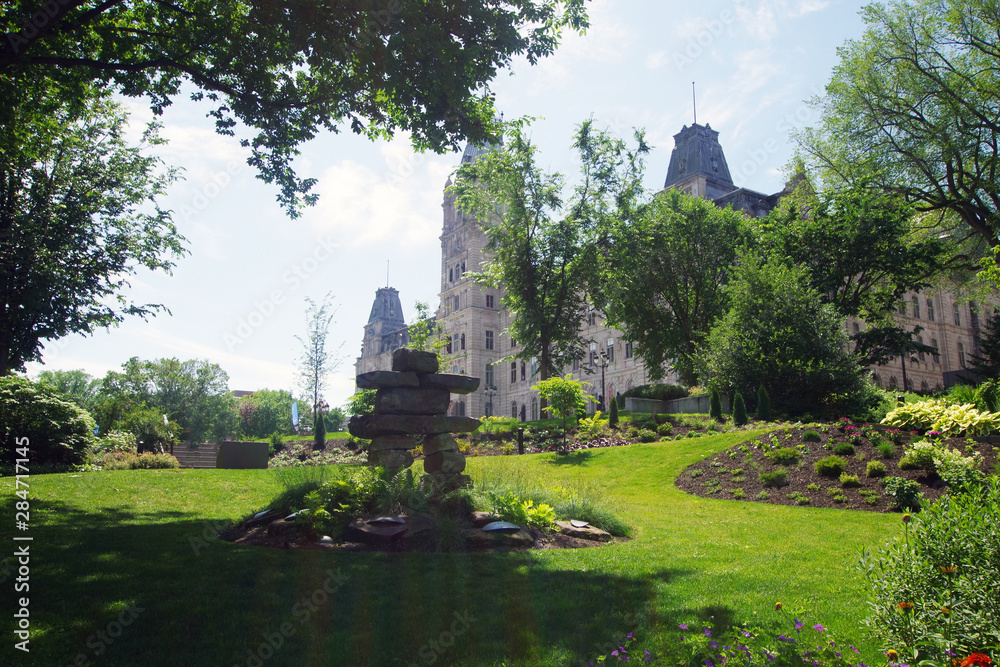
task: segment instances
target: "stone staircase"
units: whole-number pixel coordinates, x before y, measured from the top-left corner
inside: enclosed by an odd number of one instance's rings
[[[173,454],[178,460],[182,468],[216,468],[216,459],[219,447],[218,443],[203,443],[194,448],[185,443],[181,443],[174,446],[173,450]]]

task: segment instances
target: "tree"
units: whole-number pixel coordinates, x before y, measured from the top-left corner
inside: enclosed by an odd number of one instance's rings
[[[314,419],[314,450],[320,450],[325,447],[326,439],[326,433],[325,420],[322,413],[318,411]]]
[[[732,411],[733,422],[735,426],[742,426],[748,423],[748,420],[746,406],[742,394],[738,391],[734,394],[733,401],[733,413]]]
[[[257,132],[239,140],[252,151],[248,162],[259,170],[260,179],[280,186],[279,202],[292,214],[315,197],[308,193],[315,180],[296,178],[291,166],[301,145],[322,130],[338,131],[342,126],[372,138],[388,137],[401,130],[409,133],[416,149],[454,149],[463,138],[482,142],[496,133],[495,113],[488,83],[517,56],[524,55],[531,64],[555,51],[562,28],[583,31],[588,25],[583,0],[502,0],[490,3],[408,2],[397,0],[346,3],[321,0],[300,3],[236,2],[77,0],[62,2],[14,0],[0,8],[0,24],[8,27],[0,42],[0,126],[10,126],[11,105],[6,103],[25,77],[44,76],[59,87],[62,99],[73,99],[80,87],[91,84],[132,97],[148,97],[153,111],[160,114],[183,89],[195,99],[207,101],[218,133],[233,136],[244,127]]]
[[[610,324],[620,329],[627,339],[634,342],[637,356],[642,358],[652,380],[662,379],[667,365],[673,366],[687,386],[696,385],[694,359],[713,322],[725,312],[724,286],[728,280],[739,248],[750,241],[750,229],[744,215],[729,208],[720,210],[711,201],[671,190],[657,196],[641,214],[630,221],[624,215],[614,224],[609,247],[605,253],[599,297]]]
[[[302,388],[310,396],[314,413],[318,412],[320,395],[326,386],[327,376],[340,365],[342,360],[337,354],[343,346],[343,342],[332,354],[327,348],[327,339],[329,328],[338,309],[330,304],[331,294],[327,293],[320,305],[306,297],[309,306],[307,310],[308,328],[307,341],[296,335],[303,348],[299,363],[299,377]]]
[[[82,408],[92,413],[98,405],[98,398],[102,382],[100,378],[95,378],[82,370],[72,370],[66,371],[60,370],[46,371],[39,372],[37,381],[48,385],[64,396],[65,400],[70,400]]]
[[[718,389],[713,387],[710,391],[709,412],[710,418],[722,421],[722,408],[720,395]]]
[[[373,389],[359,389],[349,398],[344,410],[351,416],[361,416],[374,414],[377,390]]]
[[[943,220],[951,219],[955,240],[973,233],[984,243],[996,247],[1000,230],[1000,194],[996,176],[1000,167],[1000,84],[995,74],[1000,61],[997,37],[1000,21],[995,5],[984,0],[893,0],[887,5],[873,2],[862,11],[867,30],[861,39],[849,41],[839,51],[840,58],[824,97],[816,101],[823,115],[817,130],[800,133],[800,141],[831,184],[866,182],[874,191],[901,195],[919,210],[945,213]]]
[[[106,407],[102,413],[102,426],[114,421],[115,411],[122,419],[134,411],[155,408],[183,429],[185,439],[190,442],[200,442],[210,437],[220,438],[232,431],[236,424],[234,405],[235,401],[228,387],[228,375],[217,365],[204,360],[190,360],[182,362],[175,358],[146,361],[134,357],[122,365],[122,372],[109,372],[103,382],[101,393],[106,399]]]
[[[699,362],[704,376],[713,388],[749,395],[761,385],[783,411],[793,415],[836,410],[864,391],[863,370],[846,350],[846,338],[839,317],[830,304],[822,304],[818,292],[809,285],[809,276],[803,268],[787,265],[773,258],[765,260],[743,252],[729,286],[730,309],[710,331],[705,350]]]
[[[1000,313],[995,312],[987,318],[982,327],[977,338],[977,342],[974,348],[976,352],[969,357],[969,370],[982,378],[991,379],[1000,378]]]
[[[760,421],[770,421],[771,417],[771,408],[770,399],[764,386],[761,384],[758,389],[757,396],[757,400],[756,419]]]
[[[3,457],[3,468],[12,468],[16,459],[27,458],[30,471],[39,472],[42,465],[70,465],[82,463],[87,447],[94,442],[95,422],[86,411],[68,400],[49,385],[14,375],[0,377],[0,453]],[[21,456],[17,448],[28,448],[29,456]]]
[[[566,420],[568,416],[575,416],[579,410],[585,410],[588,400],[592,400],[583,387],[591,385],[589,383],[573,379],[572,374],[568,374],[564,377],[554,377],[543,380],[532,386],[532,390],[537,391],[541,400],[545,401],[547,405],[544,409],[553,415],[563,416],[563,437],[565,442]]]
[[[619,419],[618,399],[613,398],[611,401],[609,416],[609,427],[613,429],[617,428],[619,424]]]
[[[582,178],[564,207],[562,175],[545,173],[535,164],[535,148],[517,125],[510,125],[505,146],[497,147],[460,168],[453,189],[460,209],[486,222],[487,248],[491,256],[482,273],[474,275],[479,283],[504,288],[501,304],[511,313],[510,335],[521,343],[520,359],[528,360],[538,356],[541,380],[557,375],[562,368],[584,354],[580,325],[588,311],[587,287],[594,282],[598,234],[607,226],[608,217],[636,198],[641,190],[641,156],[648,152],[641,135],[637,134],[638,148],[630,153],[622,142],[604,132],[594,132],[590,120],[579,127],[573,143],[581,158]]]
[[[276,431],[282,434],[293,434],[291,406],[294,399],[290,391],[262,389],[240,397],[236,401],[236,409],[238,417],[238,430],[242,437],[257,438],[267,437]]]
[[[0,358],[0,374],[23,369],[26,361],[40,360],[42,343],[73,333],[86,333],[121,322],[125,316],[148,317],[165,308],[161,305],[133,303],[122,294],[138,267],[170,272],[173,260],[184,252],[169,212],[157,208],[156,198],[173,179],[173,171],[161,171],[159,159],[142,156],[141,146],[131,146],[126,142],[127,118],[120,105],[110,101],[108,94],[88,85],[82,98],[68,103],[57,98],[52,87],[44,81],[24,81],[24,87],[10,90],[11,99],[0,93],[0,107],[14,102],[0,123]],[[154,125],[145,134],[146,145],[159,143]]]

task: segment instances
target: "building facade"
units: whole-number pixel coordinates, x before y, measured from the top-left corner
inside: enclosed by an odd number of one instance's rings
[[[469,277],[470,272],[480,272],[489,258],[484,223],[460,211],[448,191],[450,178],[444,190],[440,266],[441,284],[436,320],[449,342],[442,354],[448,359],[444,371],[482,378],[479,392],[455,398],[449,413],[474,417],[493,415],[532,420],[540,418],[538,395],[530,387],[540,379],[537,360],[509,359],[522,351],[508,333],[510,315],[500,307],[502,290],[483,287]],[[953,384],[975,350],[981,314],[975,302],[963,301],[946,292],[910,293],[896,316],[904,328],[923,327],[917,341],[939,348],[939,354],[917,355],[916,361],[906,361],[906,388],[927,391]],[[706,197],[720,206],[731,206],[754,218],[769,214],[786,190],[770,195],[739,187],[734,183],[717,132],[709,126],[693,124],[677,133],[663,189],[677,188],[693,196]],[[590,383],[590,392],[595,400],[591,408],[604,409],[610,399],[633,387],[649,383],[648,371],[636,354],[634,347],[619,331],[606,325],[601,312],[592,309],[581,324],[581,336],[585,342],[584,359],[562,370]],[[391,367],[391,351],[405,344],[407,337],[396,290],[387,287],[379,290],[365,334],[362,354],[356,365],[358,373]],[[870,368],[873,379],[885,388],[903,388],[903,361],[898,359],[884,366]],[[488,149],[468,146],[461,157],[462,163],[474,161]],[[861,320],[849,319],[844,323],[848,335],[866,327]],[[662,382],[677,382],[676,376],[669,371]]]

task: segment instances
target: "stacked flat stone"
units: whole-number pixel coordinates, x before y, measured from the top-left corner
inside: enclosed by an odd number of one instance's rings
[[[421,482],[435,490],[450,490],[471,484],[471,479],[464,473],[465,459],[453,434],[473,432],[481,423],[473,418],[446,416],[451,394],[467,394],[475,391],[479,385],[479,378],[449,374],[439,374],[437,354],[402,348],[393,352],[392,371],[375,371],[356,376],[358,389],[377,389],[374,415],[352,417],[348,428],[353,436],[371,440],[369,451],[369,465],[385,467],[391,476],[413,464],[412,452],[417,434],[423,436],[424,472]]]

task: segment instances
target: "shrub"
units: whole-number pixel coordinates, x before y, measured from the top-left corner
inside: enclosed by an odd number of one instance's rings
[[[928,399],[923,401],[901,405],[887,414],[881,423],[904,429],[925,431],[930,430],[940,431],[945,437],[961,435],[985,435],[1000,429],[1000,414],[977,410],[973,404],[969,403],[957,405],[948,403],[945,399]]]
[[[673,425],[669,423],[664,423],[657,426],[656,432],[659,436],[663,437],[668,436],[672,433]]]
[[[955,490],[971,489],[981,484],[984,480],[985,476],[982,470],[982,457],[975,451],[971,456],[967,457],[957,450],[945,448],[940,448],[933,456],[934,469],[950,489]]]
[[[770,398],[763,384],[761,384],[758,389],[757,396],[757,405],[756,418],[761,421],[768,421],[771,419]]]
[[[842,487],[847,488],[855,488],[861,486],[859,479],[856,475],[851,475],[847,473],[841,473],[839,477],[840,482]]]
[[[766,455],[773,463],[786,465],[796,463],[801,456],[801,452],[798,449],[790,447],[784,447],[770,451]]]
[[[13,468],[16,457],[15,450],[26,446],[30,450],[29,463],[32,472],[41,472],[41,466],[68,466],[82,463],[87,450],[94,442],[95,421],[85,410],[67,400],[53,388],[43,383],[35,383],[24,377],[9,375],[0,378],[0,459],[0,466]]]
[[[866,466],[866,476],[873,478],[884,477],[887,471],[885,464],[880,461],[873,460],[868,462]]]
[[[883,458],[889,459],[895,457],[895,450],[894,446],[891,442],[887,442],[883,441],[875,446],[876,449],[880,454]]]
[[[930,471],[935,471],[934,456],[939,449],[933,442],[922,440],[911,444],[905,451],[903,456],[900,460],[898,465],[901,470],[907,470],[918,469]]]
[[[812,430],[806,430],[802,435],[803,441],[808,442],[821,442],[822,438],[820,434],[816,431]]]
[[[846,461],[839,456],[833,455],[819,460],[814,465],[815,472],[821,476],[830,477],[837,477],[846,469]]]
[[[601,410],[596,410],[593,416],[579,420],[579,433],[586,439],[594,439],[600,437],[606,433],[608,422],[601,419]]]
[[[722,413],[721,400],[718,392],[716,389],[712,389],[710,395],[710,409],[709,414],[712,419],[718,420],[722,419]]]
[[[119,452],[106,455],[101,466],[105,470],[157,469],[175,469],[180,467],[179,462],[173,455],[147,452],[139,454],[129,452]]]
[[[735,499],[741,499],[745,497],[745,493],[743,489],[738,487],[739,488],[732,489],[730,492]]]
[[[735,426],[742,426],[748,423],[746,408],[742,395],[738,391],[734,394],[733,403],[733,422]]]
[[[855,448],[854,444],[847,442],[843,442],[835,445],[833,449],[834,453],[843,456],[853,455],[855,452]]]
[[[947,494],[925,509],[905,526],[905,539],[891,541],[882,553],[865,552],[860,564],[869,590],[867,623],[883,645],[896,647],[900,655],[914,656],[912,663],[952,665],[952,655],[967,656],[995,642],[1000,635],[1000,616],[998,612],[996,592],[1000,587],[1000,479],[994,477],[985,485],[972,492]]]
[[[787,470],[780,468],[772,472],[764,473],[760,473],[760,481],[765,486],[779,488],[787,484]]]
[[[285,448],[283,438],[281,433],[275,430],[269,437],[269,450],[271,454],[280,453]]]
[[[622,399],[629,397],[650,399],[663,401],[672,400],[688,397],[689,393],[688,390],[682,386],[669,384],[648,384],[630,388],[622,394]]]
[[[131,432],[114,430],[107,433],[102,437],[97,439],[91,447],[91,451],[97,453],[126,452],[137,452],[137,440]]]
[[[893,499],[892,502],[893,506],[902,510],[914,510],[919,509],[922,495],[919,490],[920,486],[916,481],[898,477],[887,477],[882,482],[885,493]]]
[[[760,500],[765,500],[769,499],[770,495],[768,491],[764,490],[763,490],[757,494],[756,498]]]
[[[649,429],[638,429],[636,436],[639,441],[644,443],[653,442],[657,440],[657,434],[653,431]]]
[[[619,426],[619,415],[618,400],[613,399],[610,406],[609,421],[608,423],[610,428],[615,429]]]
[[[798,492],[792,492],[794,493],[787,494],[787,498],[794,501],[796,505],[807,505],[811,503],[811,499]]]

